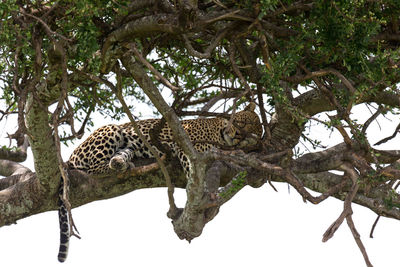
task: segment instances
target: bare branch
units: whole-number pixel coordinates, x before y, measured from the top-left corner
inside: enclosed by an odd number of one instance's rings
[[[342,212],[339,217],[335,221],[326,231],[323,235],[323,237],[322,241],[325,242],[332,238],[335,233],[342,223],[346,217],[352,214],[351,204],[358,190],[359,186],[357,182],[357,178],[358,176],[354,170],[350,167],[342,164],[342,168],[346,171],[347,178],[350,178],[353,182],[352,187],[350,191],[347,195],[344,202],[344,207]]]
[[[130,48],[131,48],[135,55],[143,65],[145,65],[161,82],[166,86],[172,90],[177,91],[179,91],[183,89],[179,86],[176,86],[174,85],[169,81],[157,70],[141,55],[134,44],[131,44]]]
[[[362,130],[361,129],[361,134],[365,135],[367,129],[372,122],[376,120],[376,118],[386,110],[383,106],[380,105],[376,112],[369,118],[367,120],[364,124]]]
[[[372,267],[373,266],[369,259],[368,255],[364,246],[361,240],[360,235],[356,229],[351,215],[348,215],[346,218],[347,223],[350,229],[357,244],[364,258],[365,262],[368,267]]]
[[[373,234],[377,224],[381,216],[379,215],[378,215],[371,228],[370,234],[370,238],[373,238]]]
[[[160,167],[163,174],[165,178],[168,191],[169,206],[169,210],[167,214],[169,218],[176,218],[179,212],[174,200],[174,187],[172,183],[171,178],[169,174],[165,165],[161,159],[159,155],[152,145],[148,142],[146,138],[140,130],[122,95],[122,83],[121,78],[122,80],[121,74],[118,67],[116,67],[117,81],[117,88],[113,87],[112,89],[117,89],[115,92],[119,100],[122,105],[124,110],[128,117],[135,131],[153,156]]]
[[[31,171],[30,169],[24,166],[23,165],[10,160],[4,160],[0,159],[0,175],[5,176],[9,176],[13,175],[24,174]]]
[[[380,145],[387,142],[392,139],[396,137],[396,136],[400,131],[400,123],[399,123],[396,128],[392,135],[381,140],[374,144],[375,146]]]

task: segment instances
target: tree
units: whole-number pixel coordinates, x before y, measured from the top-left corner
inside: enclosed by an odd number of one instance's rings
[[[205,225],[217,215],[218,209],[246,185],[257,187],[272,181],[283,181],[293,186],[306,201],[317,204],[331,196],[345,201],[343,211],[327,230],[322,240],[328,241],[345,219],[348,224],[368,266],[372,266],[352,219],[352,203],[357,203],[370,209],[380,216],[400,219],[400,199],[396,190],[400,176],[400,150],[379,150],[379,144],[391,141],[399,131],[400,123],[394,132],[372,145],[367,131],[372,122],[389,113],[398,114],[399,102],[400,27],[400,7],[397,1],[199,1],[190,0],[170,1],[17,1],[7,0],[0,3],[1,25],[1,54],[0,58],[2,97],[7,106],[2,112],[1,120],[14,113],[18,114],[18,130],[9,137],[17,140],[18,149],[2,148],[0,191],[0,226],[9,224],[28,216],[57,208],[57,194],[61,175],[70,181],[69,201],[73,208],[92,201],[113,197],[141,188],[168,186],[170,209],[168,214],[174,224],[174,230],[180,238],[190,240],[200,235]],[[142,166],[124,173],[107,174],[101,178],[74,170],[65,170],[60,154],[60,144],[80,137],[91,123],[91,114],[95,109],[118,120],[124,112],[133,119],[132,113],[139,114],[128,102],[133,99],[144,101],[157,110],[171,127],[175,140],[195,165],[195,175],[188,182],[179,168],[173,168],[176,160],[161,162],[142,162]],[[264,130],[262,144],[256,152],[214,150],[203,154],[195,152],[177,117],[225,115],[209,111],[223,103],[232,111],[249,100],[257,103]],[[329,130],[339,132],[344,140],[331,148],[306,136],[316,124],[323,125]],[[360,122],[350,116],[355,105],[367,105],[373,111],[368,121]],[[173,185],[187,189],[188,201],[183,209],[178,209],[173,200]],[[34,156],[35,173],[18,163],[24,161],[28,140]],[[301,153],[298,145],[301,141],[314,148],[310,153]],[[160,90],[168,90],[172,95],[172,104],[168,105]],[[306,188],[321,192],[316,198]],[[165,163],[167,167],[157,171]]]

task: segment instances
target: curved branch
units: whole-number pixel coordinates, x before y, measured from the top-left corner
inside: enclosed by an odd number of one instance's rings
[[[170,14],[158,14],[144,17],[134,21],[128,23],[114,31],[107,37],[104,43],[102,50],[103,60],[102,70],[104,73],[107,66],[108,61],[108,57],[105,56],[109,49],[114,43],[128,39],[133,39],[138,36],[142,34],[147,34],[164,32],[166,33],[177,34],[181,32],[178,26],[178,19],[176,15]]]
[[[211,57],[211,53],[225,36],[228,32],[229,27],[225,28],[217,34],[215,38],[211,41],[210,45],[204,50],[206,51],[202,53],[195,50],[191,44],[189,39],[186,34],[182,35],[185,42],[185,46],[189,54],[195,57],[201,58],[204,59],[209,58]]]
[[[311,116],[315,115],[322,112],[334,110],[336,108],[317,90],[311,90],[304,93],[293,99],[293,105],[299,108],[303,112]],[[387,105],[391,107],[400,107],[400,95],[393,92],[385,91],[381,91],[374,95],[370,95],[361,97],[357,100],[355,104],[368,103],[373,102],[375,103]]]

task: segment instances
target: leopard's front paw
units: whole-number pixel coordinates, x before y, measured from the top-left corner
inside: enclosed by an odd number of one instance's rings
[[[114,170],[123,171],[128,170],[126,169],[134,167],[134,164],[130,162],[126,162],[124,158],[120,156],[115,156],[110,160],[109,167]]]

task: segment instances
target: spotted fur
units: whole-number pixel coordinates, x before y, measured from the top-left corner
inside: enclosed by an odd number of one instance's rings
[[[126,123],[119,125],[114,124],[103,126],[95,131],[79,146],[74,151],[67,162],[70,167],[94,174],[104,173],[110,170],[114,170],[123,171],[132,166],[135,158],[153,158],[153,156],[135,131],[130,123]],[[229,120],[222,117],[186,120],[182,121],[182,126],[186,131],[195,149],[200,152],[204,152],[213,147],[240,146],[244,146],[248,144],[249,136],[251,140],[260,138],[262,133],[262,127],[258,116],[254,111],[255,107],[255,103],[250,103],[244,110],[236,113],[229,129],[227,128],[229,124]],[[152,129],[160,126],[157,143],[167,147],[173,156],[178,156],[183,169],[187,175],[190,175],[191,169],[191,164],[188,158],[173,140],[172,132],[167,123],[160,125],[162,122],[158,119],[139,120],[137,123],[140,130],[149,143],[153,146],[155,150],[160,156],[164,155],[165,149],[157,146],[151,136]],[[60,254],[62,246],[66,246],[65,255],[61,257],[65,260],[68,247],[68,240],[64,239],[65,235],[70,235],[64,229],[65,222],[68,218],[64,216],[60,216],[61,237]]]
[[[63,201],[63,180],[61,177],[61,184],[59,190],[59,195],[58,202],[59,208],[58,213],[59,217],[60,235],[60,243],[58,257],[59,262],[64,262],[66,259],[68,254],[69,242],[70,233],[69,228],[69,223],[67,210],[64,202]]]

